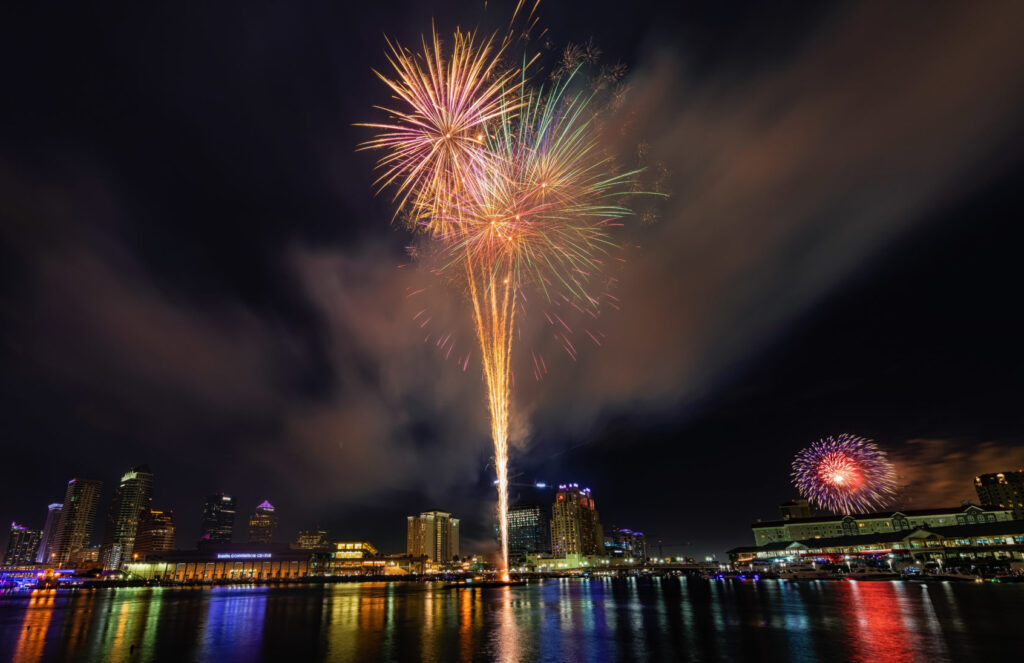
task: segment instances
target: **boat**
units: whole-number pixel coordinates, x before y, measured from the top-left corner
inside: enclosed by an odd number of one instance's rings
[[[812,564],[801,564],[797,565],[789,565],[779,571],[779,579],[798,580],[815,580],[830,579],[833,577],[830,571],[817,567]]]
[[[943,572],[930,573],[927,577],[937,580],[960,581],[980,582],[981,580],[980,576],[974,574],[970,574],[957,571],[941,571]]]
[[[900,574],[888,569],[862,566],[853,568],[845,577],[849,580],[865,581],[870,580],[890,580],[899,578]]]

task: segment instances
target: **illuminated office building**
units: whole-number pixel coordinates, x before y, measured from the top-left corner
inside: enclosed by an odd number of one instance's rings
[[[168,551],[174,549],[175,532],[174,515],[173,510],[147,509],[141,513],[132,559],[144,560],[150,554]]]
[[[204,502],[201,535],[201,541],[222,544],[228,544],[232,542],[234,524],[236,512],[236,502],[234,497],[224,493],[208,496]]]
[[[37,530],[31,530],[12,521],[7,546],[0,560],[3,567],[12,567],[34,564],[41,537],[41,532]]]
[[[508,541],[510,558],[514,558],[529,554],[549,553],[551,548],[550,508],[546,504],[532,503],[512,505],[508,511]]]
[[[265,500],[258,506],[252,514],[249,521],[249,526],[248,543],[263,543],[268,544],[272,543],[275,535],[278,522],[278,518],[274,507],[270,502]]]

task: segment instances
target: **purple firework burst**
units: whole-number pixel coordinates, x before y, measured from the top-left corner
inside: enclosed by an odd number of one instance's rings
[[[842,434],[819,440],[797,454],[792,464],[794,482],[801,496],[820,507],[838,514],[866,513],[884,508],[895,497],[897,485],[895,469],[885,453],[873,441],[850,434]]]

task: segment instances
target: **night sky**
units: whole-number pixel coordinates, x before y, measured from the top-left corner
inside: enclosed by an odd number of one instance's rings
[[[374,195],[374,155],[354,151],[387,94],[370,69],[384,67],[384,34],[410,44],[431,26],[500,28],[512,11],[509,2],[381,2],[351,8],[342,2],[133,5],[121,9],[31,4],[0,9],[4,94],[0,109],[0,408],[4,442],[0,518],[38,527],[73,475],[105,480],[104,514],[118,476],[133,464],[149,463],[155,474],[155,506],[175,509],[179,547],[190,547],[198,536],[203,498],[221,490],[237,495],[242,516],[266,498],[279,507],[282,539],[319,522],[336,538],[368,538],[387,553],[404,550],[406,515],[437,507],[463,517],[463,549],[492,550],[493,468],[478,361],[465,370],[439,354],[413,317],[425,305],[470,348],[458,301],[406,256],[409,234],[393,225],[390,199]],[[1024,467],[1022,274],[1024,59],[1019,33],[1024,7],[1020,3],[870,4],[595,3],[570,0],[540,6],[546,38],[535,43],[550,61],[568,43],[594,39],[607,63],[624,62],[630,71],[621,131],[607,147],[627,156],[643,142],[672,195],[657,205],[658,220],[623,230],[628,259],[617,275],[621,309],[602,316],[603,347],[585,347],[576,362],[554,348],[541,325],[529,328],[523,344],[547,355],[551,374],[539,383],[517,364],[512,470],[519,481],[576,482],[592,487],[604,524],[644,530],[670,553],[702,555],[749,543],[751,521],[777,517],[776,504],[792,498],[788,462],[803,445],[843,431],[873,438],[898,461],[905,507],[946,506],[973,497],[973,474]],[[519,488],[522,498],[552,497]]]

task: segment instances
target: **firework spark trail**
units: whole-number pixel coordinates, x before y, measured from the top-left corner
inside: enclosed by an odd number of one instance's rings
[[[870,440],[847,434],[821,439],[797,454],[792,465],[794,482],[801,496],[819,506],[835,513],[865,513],[885,507],[895,497],[897,485],[895,470],[886,453]]]
[[[394,79],[376,72],[406,110],[386,110],[392,123],[362,125],[381,131],[359,149],[382,149],[380,188],[395,187],[396,214],[406,211],[412,229],[427,234],[442,247],[443,264],[438,271],[465,283],[482,360],[495,454],[503,578],[508,572],[508,451],[511,391],[514,382],[511,365],[517,301],[525,302],[524,286],[536,286],[553,305],[559,297],[576,309],[596,317],[599,300],[586,291],[612,246],[608,228],[630,211],[618,203],[617,198],[635,190],[632,179],[637,171],[615,174],[612,163],[600,152],[588,95],[569,92],[576,67],[550,90],[530,88],[526,72],[535,59],[524,58],[521,69],[500,64],[514,34],[511,25],[505,38],[478,40],[474,33],[456,32],[447,58],[435,29],[431,43],[424,38],[420,55],[389,42],[388,60],[395,72]],[[566,336],[555,336],[575,361],[577,350]],[[415,317],[423,329],[432,317],[421,310]],[[547,372],[547,367],[534,356],[535,377]],[[559,315],[553,314],[563,328],[572,331]],[[443,349],[450,336],[436,341]],[[468,355],[460,361],[465,372]],[[524,5],[518,4],[512,22]],[[532,10],[526,20],[534,23]]]
[[[515,315],[514,297],[515,283],[507,277],[499,278],[493,272],[484,272],[479,283],[471,261],[466,263],[467,277],[473,309],[473,318],[481,350],[483,369],[488,395],[488,402],[491,419],[491,431],[495,452],[495,463],[499,499],[498,512],[500,537],[503,565],[502,572],[507,574],[508,566],[507,514],[508,508],[508,446],[512,329]]]

